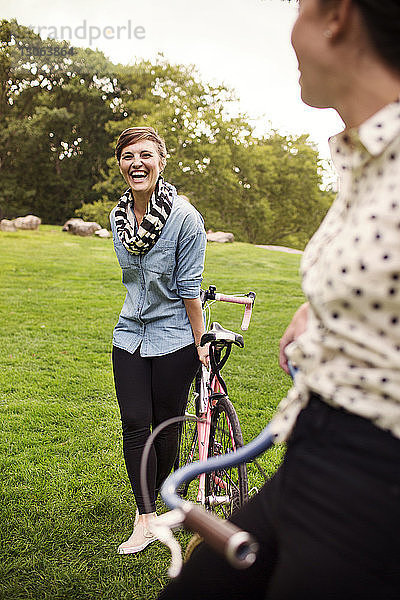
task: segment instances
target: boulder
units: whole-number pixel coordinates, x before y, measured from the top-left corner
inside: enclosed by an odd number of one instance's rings
[[[207,230],[207,241],[223,243],[230,242],[230,243],[234,241],[234,236],[232,233],[219,231],[213,233],[210,229],[208,232]]]
[[[62,228],[62,231],[71,231],[74,226],[81,223],[85,223],[84,222],[82,218],[71,218],[65,222]]]
[[[78,224],[73,228],[72,232],[74,235],[85,236],[91,236],[97,231],[101,229],[101,227],[98,223],[94,222],[83,222],[85,223]]]
[[[28,215],[23,217],[17,217],[14,221],[15,226],[17,229],[28,230],[37,230],[41,224],[41,220],[39,217],[32,215]]]
[[[79,218],[72,218],[67,221],[63,226],[62,231],[66,231],[71,233],[75,235],[84,236],[91,236],[97,231],[102,229],[98,223],[94,222],[86,222]]]
[[[17,230],[13,220],[3,219],[0,222],[0,231],[9,232],[16,232]]]
[[[108,238],[110,237],[110,233],[107,229],[103,228],[94,232],[96,236],[97,236],[101,238]]]

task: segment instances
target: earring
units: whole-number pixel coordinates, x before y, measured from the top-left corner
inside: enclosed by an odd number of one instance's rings
[[[329,29],[328,29],[324,31],[323,35],[327,38],[332,38],[332,31]]]

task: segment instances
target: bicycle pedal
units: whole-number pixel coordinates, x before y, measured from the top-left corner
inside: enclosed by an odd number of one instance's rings
[[[210,395],[210,399],[215,405],[216,403],[216,402],[222,398],[226,397],[226,394],[222,392],[214,392]]]
[[[214,507],[224,505],[230,504],[231,500],[230,496],[229,495],[225,495],[223,496],[208,496],[206,499],[206,505],[210,507]]]

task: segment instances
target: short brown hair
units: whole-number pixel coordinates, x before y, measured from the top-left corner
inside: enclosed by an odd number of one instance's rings
[[[149,140],[155,143],[159,156],[161,164],[161,168],[165,169],[167,153],[165,142],[153,127],[131,127],[124,130],[120,135],[116,144],[115,155],[119,164],[120,161],[122,150],[127,146],[142,140]]]

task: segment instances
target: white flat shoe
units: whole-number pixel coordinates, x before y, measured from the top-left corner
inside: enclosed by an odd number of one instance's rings
[[[146,527],[144,523],[140,522],[135,525],[132,535],[123,543],[119,546],[117,552],[120,554],[133,554],[141,551],[145,549],[146,547],[157,539]]]

